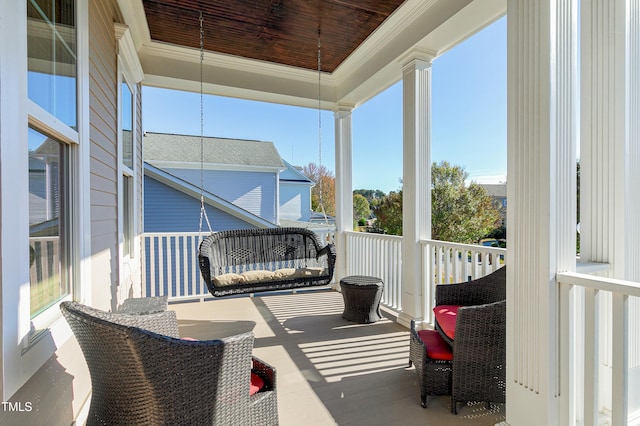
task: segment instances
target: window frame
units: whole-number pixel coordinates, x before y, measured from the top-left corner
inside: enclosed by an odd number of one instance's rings
[[[138,213],[141,209],[140,191],[141,185],[141,159],[137,149],[140,131],[138,120],[140,87],[139,83],[143,80],[144,74],[136,52],[135,46],[128,26],[120,23],[114,23],[114,31],[118,46],[118,54],[117,63],[118,67],[117,96],[118,112],[117,123],[118,187],[118,239],[119,269],[118,304],[129,296],[129,289],[136,289],[141,287],[140,277],[141,259],[140,237],[141,227],[141,219]],[[125,83],[131,94],[132,146],[131,167],[125,165],[124,150],[122,106],[123,98],[122,88]],[[129,210],[129,229],[131,234],[129,242],[128,253],[124,246],[127,242],[124,222],[127,217],[124,210],[128,203]],[[123,187],[129,183],[128,200],[123,199],[127,195]],[[140,296],[135,290],[134,296]]]
[[[0,387],[4,401],[8,400],[73,334],[59,311],[59,301],[31,319],[30,308],[29,247],[29,217],[24,213],[29,211],[28,143],[28,128],[31,127],[69,146],[68,197],[69,212],[71,224],[69,246],[70,294],[63,299],[90,300],[90,265],[87,260],[90,252],[90,236],[78,231],[89,227],[89,174],[88,47],[88,0],[76,0],[75,21],[77,54],[76,73],[77,130],[71,128],[29,99],[27,87],[28,66],[27,35],[27,1],[0,0],[5,25],[0,26],[0,78],[4,84],[0,105],[0,139],[2,155],[0,159],[0,205],[2,220],[13,224],[0,232],[0,256],[3,260],[0,270],[2,290],[2,365]]]

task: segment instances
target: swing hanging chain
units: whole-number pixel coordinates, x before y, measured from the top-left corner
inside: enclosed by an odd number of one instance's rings
[[[201,11],[199,13],[199,36],[200,58],[200,138],[200,207],[199,230],[199,235],[198,239],[202,240],[202,228],[203,216],[206,221],[210,233],[213,233],[206,210],[204,199],[204,100],[203,72],[204,52],[204,40],[203,15]]]
[[[318,49],[317,56],[318,80],[318,128],[319,164],[318,171],[322,172],[322,117],[321,110],[322,112],[321,103],[321,74],[322,70],[321,51],[321,31],[318,27],[318,41],[317,45]],[[328,220],[323,200],[323,178],[319,173],[319,205],[325,221],[325,225],[328,226]]]

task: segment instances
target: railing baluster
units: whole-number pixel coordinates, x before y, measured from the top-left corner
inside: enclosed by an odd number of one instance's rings
[[[597,290],[590,288],[585,288],[584,303],[585,307],[584,330],[584,403],[585,410],[584,417],[584,425],[596,426],[598,418],[598,377],[599,353],[598,349],[599,345],[599,333],[597,327],[597,319],[599,316],[599,312],[597,300]]]
[[[612,399],[612,413],[611,424],[614,426],[625,426],[629,423],[627,422],[628,408],[628,379],[629,329],[628,324],[629,310],[628,295],[618,293],[614,293],[612,303],[613,326],[612,331],[612,387],[611,391]]]
[[[628,425],[629,391],[628,383],[629,373],[629,348],[630,332],[629,315],[629,297],[640,297],[640,283],[577,273],[557,273],[557,280],[560,285],[571,285],[584,288],[584,300],[578,308],[583,307],[584,319],[580,318],[574,327],[584,339],[582,350],[584,357],[583,383],[584,395],[584,407],[578,407],[575,418],[583,417],[585,425],[597,425],[605,423],[615,425]],[[598,393],[610,385],[607,395],[611,397],[611,406],[602,407],[602,401]],[[560,365],[560,370],[572,369],[580,360],[572,359]],[[599,377],[602,370],[608,370],[611,374],[611,383]],[[611,359],[603,359],[599,356],[601,352],[611,352]],[[607,304],[610,298],[612,302],[610,308],[605,310]],[[572,383],[573,386],[580,387],[580,383]],[[573,394],[578,396],[579,389]]]

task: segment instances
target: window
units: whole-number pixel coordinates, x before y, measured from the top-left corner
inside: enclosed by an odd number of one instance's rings
[[[134,257],[133,249],[134,215],[134,172],[133,168],[134,160],[134,128],[133,123],[134,99],[133,94],[126,80],[126,76],[122,74],[120,112],[120,144],[122,177],[120,201],[121,203],[121,217],[122,253],[123,257]],[[125,280],[128,277],[120,277]]]
[[[121,95],[122,99],[120,112],[121,114],[122,130],[123,162],[124,166],[131,170],[133,169],[133,95],[126,81],[121,84]]]
[[[30,315],[33,319],[63,298],[71,294],[72,271],[71,240],[71,179],[73,166],[71,162],[73,146],[78,144],[77,119],[76,9],[74,0],[27,0],[27,46],[28,68],[27,78],[28,98],[40,108],[30,109],[28,137],[29,193],[29,257]],[[35,329],[48,327],[47,322],[36,321]]]
[[[69,242],[68,175],[68,146],[34,129],[29,128],[29,236],[30,294],[31,298],[30,313],[31,319],[70,293],[70,279],[67,268],[69,256]]]
[[[28,0],[27,6],[28,58],[28,97],[46,111],[70,127],[77,130],[77,111],[76,94],[77,88],[75,10],[75,0]]]
[[[127,256],[132,257],[133,233],[133,178],[127,175],[123,175],[123,191],[122,195],[123,203],[123,256]]]

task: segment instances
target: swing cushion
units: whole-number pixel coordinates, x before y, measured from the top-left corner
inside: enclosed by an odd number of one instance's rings
[[[214,232],[202,241],[198,255],[200,269],[203,279],[212,295],[216,297],[239,294],[284,290],[313,286],[326,286],[332,283],[335,260],[335,248],[331,243],[322,245],[313,231],[305,228],[264,228],[260,229],[248,229]],[[234,275],[229,275],[230,271],[240,275],[241,279]]]
[[[215,284],[221,286],[225,286],[242,283],[246,282],[246,278],[241,275],[233,273],[229,273],[221,275],[214,277]]]
[[[274,272],[274,278],[279,279],[283,279],[292,278],[296,277],[296,273],[297,269],[295,268],[281,268],[283,269],[279,269]]]
[[[312,277],[321,276],[322,274],[326,274],[326,269],[322,267],[306,267],[304,268],[299,268],[296,272],[296,276],[303,277]]]
[[[244,282],[250,283],[251,282],[259,282],[272,280],[274,276],[274,272],[266,270],[253,270],[251,271],[246,271],[241,274],[240,275],[244,278]]]

